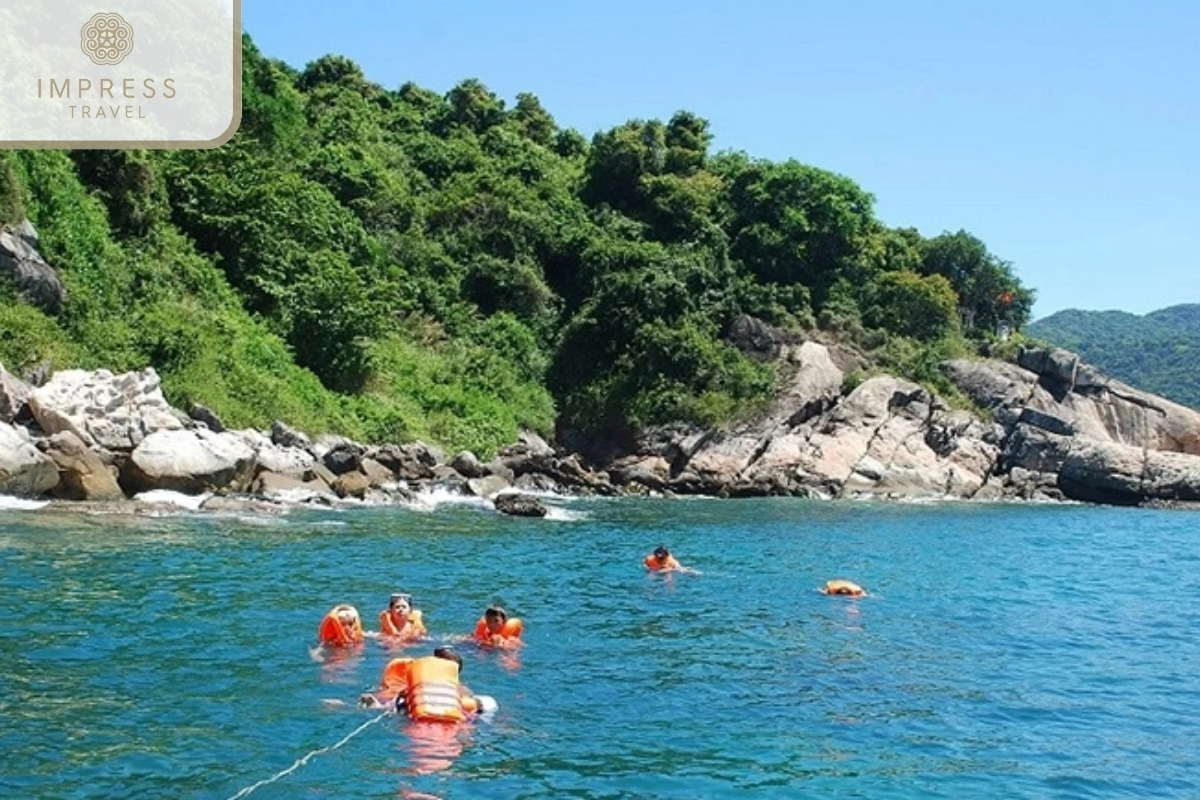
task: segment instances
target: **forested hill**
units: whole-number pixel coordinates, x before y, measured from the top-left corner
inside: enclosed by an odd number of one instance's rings
[[[1065,310],[1028,325],[1028,334],[1077,353],[1082,358],[1122,381],[1196,409],[1200,409],[1200,304],[1185,304],[1162,309],[1143,316],[1117,311],[1095,311]]]
[[[527,427],[549,434],[557,427],[604,436],[671,419],[712,424],[754,408],[774,386],[773,366],[750,359],[725,340],[731,322],[744,313],[796,330],[820,328],[852,339],[890,370],[932,381],[939,358],[964,352],[1003,321],[1018,328],[1027,321],[1033,298],[1006,263],[965,230],[926,238],[914,230],[889,228],[874,217],[872,196],[846,177],[795,161],[771,162],[742,153],[713,153],[708,122],[693,113],[678,111],[667,121],[630,120],[590,137],[560,126],[533,94],[518,94],[511,106],[472,78],[441,94],[410,84],[381,88],[344,57],[326,56],[300,70],[262,55],[245,37],[241,130],[228,145],[208,151],[0,151],[0,224],[33,221],[41,254],[62,276],[66,300],[34,306],[0,278],[0,361],[25,375],[72,366],[126,370],[154,365],[173,404],[203,403],[235,426],[263,426],[278,418],[314,432],[335,431],[366,441],[429,440],[486,454]]]

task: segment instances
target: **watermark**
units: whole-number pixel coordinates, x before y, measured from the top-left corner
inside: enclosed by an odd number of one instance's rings
[[[241,118],[241,0],[23,0],[0,6],[0,148],[202,148],[219,146],[234,135]]]
[[[118,13],[96,13],[81,29],[81,49],[96,65],[111,65],[118,64],[133,50],[133,29]]]

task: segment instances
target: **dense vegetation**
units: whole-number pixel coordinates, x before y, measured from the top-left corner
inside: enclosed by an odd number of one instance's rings
[[[605,437],[669,419],[711,424],[754,408],[774,387],[773,367],[748,358],[724,340],[731,322],[743,312],[795,330],[821,328],[852,339],[890,368],[923,380],[936,380],[935,361],[992,334],[1000,321],[1018,329],[1027,321],[1033,298],[1007,265],[965,230],[926,239],[913,229],[888,229],[873,216],[872,197],[848,178],[794,161],[774,163],[739,153],[711,153],[708,122],[683,111],[666,121],[629,121],[590,139],[560,126],[532,94],[520,94],[511,108],[477,80],[465,80],[443,96],[408,83],[392,91],[372,83],[346,58],[326,56],[299,71],[261,55],[247,36],[244,45],[244,110],[240,131],[228,145],[210,151],[44,151],[0,153],[0,222],[31,218],[40,233],[42,253],[63,275],[70,295],[56,318],[3,298],[0,360],[18,370],[40,365],[159,369],[169,400],[182,407],[203,402],[234,425],[265,425],[277,417],[314,431],[334,430],[366,440],[430,439],[487,453],[526,426],[549,434],[556,426]]]
[[[1121,381],[1200,410],[1200,375],[1196,368],[1200,360],[1200,304],[1174,306],[1141,316],[1119,311],[1096,311],[1065,310],[1028,325],[1028,334],[1077,353],[1081,358]]]

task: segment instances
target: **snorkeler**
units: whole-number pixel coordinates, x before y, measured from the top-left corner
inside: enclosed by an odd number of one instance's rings
[[[659,545],[652,554],[645,556],[644,563],[646,568],[654,572],[681,572],[691,574],[700,574],[697,570],[681,565],[664,545]]]
[[[518,618],[509,618],[504,608],[497,606],[493,606],[486,609],[484,615],[477,621],[474,633],[474,637],[477,643],[485,646],[508,647],[515,647],[521,644],[520,638],[523,632],[523,622]]]
[[[387,638],[412,640],[420,638],[426,635],[427,631],[423,623],[423,614],[421,610],[412,608],[411,595],[400,593],[393,593],[390,598],[388,607],[379,613],[380,635]]]
[[[840,579],[828,580],[824,587],[818,590],[823,593],[829,595],[837,595],[857,597],[866,596],[865,590],[857,584],[847,580]]]
[[[426,722],[461,722],[478,714],[494,711],[497,705],[494,699],[488,696],[476,696],[461,682],[462,658],[450,647],[435,648],[433,655],[415,659],[407,658],[392,659],[384,668],[380,688],[373,693],[363,693],[358,701],[361,708],[389,708],[397,712],[404,711],[412,720]]]
[[[359,613],[354,606],[347,604],[339,604],[327,613],[320,624],[318,633],[320,644],[332,647],[346,647],[361,643],[364,639],[364,634]]]

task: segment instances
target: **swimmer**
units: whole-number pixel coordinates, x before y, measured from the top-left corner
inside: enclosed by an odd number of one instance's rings
[[[414,640],[425,636],[427,632],[423,622],[423,614],[421,610],[412,608],[411,601],[411,595],[400,593],[393,593],[390,598],[388,608],[380,612],[379,618],[380,628],[380,636],[396,639]]]
[[[377,709],[384,708],[398,713],[402,711],[415,721],[434,722],[461,722],[476,715],[496,710],[495,700],[487,696],[476,696],[461,682],[462,658],[450,647],[440,647],[433,650],[433,655],[416,659],[406,658],[391,659],[385,667],[379,688],[375,692],[362,694],[359,699],[359,707]]]
[[[858,597],[866,596],[865,590],[857,584],[847,580],[836,579],[828,581],[824,587],[818,590],[823,593],[829,595],[836,595]]]
[[[322,620],[318,632],[320,643],[327,646],[336,647],[346,647],[361,643],[364,639],[364,634],[359,613],[354,606],[347,604],[339,604],[329,611]]]
[[[518,618],[509,618],[504,608],[497,606],[493,606],[486,609],[483,616],[478,620],[475,628],[474,637],[478,644],[486,646],[506,647],[507,648],[520,646],[523,629],[523,622]]]
[[[691,574],[699,574],[698,571],[680,564],[665,546],[659,545],[652,554],[645,557],[644,562],[645,567],[654,572],[671,572],[676,571]]]

